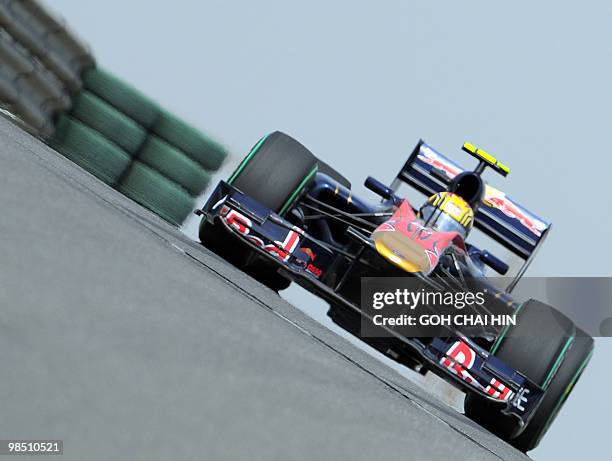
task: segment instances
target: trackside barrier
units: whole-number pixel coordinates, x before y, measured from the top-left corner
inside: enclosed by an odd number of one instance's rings
[[[225,148],[180,119],[114,75],[98,67],[89,47],[74,35],[63,19],[50,12],[38,0],[0,0],[0,103],[5,111],[24,128],[47,142],[56,150],[100,179],[174,224],[180,224],[195,206],[195,200],[208,185],[212,172],[217,171],[227,155]]]

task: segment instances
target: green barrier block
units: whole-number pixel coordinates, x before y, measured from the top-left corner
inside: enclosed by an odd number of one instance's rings
[[[203,169],[201,165],[188,157],[185,153],[178,150],[156,136],[149,136],[146,141],[139,155],[138,159],[152,168],[160,172],[165,176],[184,187],[192,196],[197,196],[203,192],[210,180],[211,174]]]
[[[180,186],[144,164],[136,161],[132,165],[119,186],[118,190],[158,215],[165,220],[179,226],[191,212],[195,206],[195,200]]]
[[[68,158],[96,176],[109,185],[115,185],[117,181],[130,165],[131,157],[127,153],[92,129],[63,114],[59,119],[56,127],[56,131],[50,142],[51,146]]]
[[[137,90],[111,74],[99,68],[94,68],[85,72],[82,77],[85,88],[99,97],[118,110],[131,118],[141,125],[146,128],[151,128],[156,121],[160,113],[159,106]]]
[[[152,129],[154,133],[172,145],[185,152],[188,156],[202,165],[205,169],[213,171],[217,170],[221,165],[227,155],[227,151],[220,145],[206,136],[196,129],[189,125],[170,113],[164,111],[160,115]]]
[[[72,117],[76,118],[84,124],[94,129],[132,155],[136,153],[144,143],[147,133],[144,128],[139,125],[133,120],[120,112],[93,94],[86,91],[83,91],[75,98],[71,112]]]

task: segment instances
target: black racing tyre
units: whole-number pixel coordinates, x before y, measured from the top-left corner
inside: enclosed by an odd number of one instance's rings
[[[133,120],[122,113],[95,95],[87,91],[82,91],[74,100],[71,115],[86,125],[94,129],[129,153],[133,155],[138,151],[143,144],[147,135],[145,129],[139,125]]]
[[[154,102],[134,88],[113,75],[99,68],[94,68],[85,72],[82,77],[85,88],[118,110],[134,120],[143,127],[150,129],[154,124],[160,114],[160,109]]]
[[[54,135],[50,142],[51,146],[68,158],[96,176],[109,185],[115,185],[117,181],[127,169],[132,158],[115,144],[107,140],[96,131],[65,115],[61,115],[58,121]]]
[[[515,436],[518,429],[515,421],[502,415],[499,411],[499,407],[474,394],[467,394],[465,401],[465,414],[518,449],[525,452],[535,448],[549,426],[566,397],[565,390],[574,384],[585,365],[593,345],[592,339],[579,331],[569,319],[553,308],[535,300],[529,300],[519,308],[516,325],[505,330],[492,347],[491,352],[505,363],[516,369],[546,390],[545,398],[527,426],[519,435]]]
[[[577,335],[558,370],[552,380],[540,406],[523,432],[510,442],[513,446],[522,451],[526,452],[536,447],[554,420],[588,364],[593,352],[594,344],[593,338],[589,337],[585,332],[578,330]]]
[[[150,135],[145,142],[138,157],[139,160],[185,188],[190,194],[195,197],[201,194],[208,184],[211,176],[209,172],[203,169],[201,165],[190,158],[183,152],[175,148],[154,135]]]
[[[575,331],[575,327],[572,321],[563,314],[550,306],[535,300],[530,300],[519,306],[517,313],[517,325],[509,328],[499,336],[491,350],[496,356],[528,377],[537,384],[545,386],[550,378],[553,367],[558,358],[563,354],[570,343]],[[536,357],[540,360],[532,360]]]
[[[317,169],[317,158],[296,140],[281,132],[275,132],[259,140],[227,181],[232,185],[277,213],[281,214],[289,210],[315,176]],[[200,229],[200,239],[204,245],[275,291],[288,287],[289,281],[276,272],[276,266],[266,261],[256,260],[253,264],[249,264],[251,253],[250,249],[235,238],[231,241],[218,223],[214,225],[203,220]]]
[[[155,213],[165,220],[176,225],[180,225],[191,212],[195,205],[194,199],[180,186],[158,172],[135,160],[116,189]]]
[[[204,168],[211,171],[216,171],[221,165],[227,156],[227,151],[220,145],[203,134],[198,130],[166,111],[162,111],[157,119],[152,129],[155,134],[180,150],[184,152],[192,159],[197,162]]]
[[[351,185],[350,181],[336,170],[329,165],[323,161],[317,158],[318,168],[318,172],[325,174],[329,176],[348,189],[351,189]]]
[[[281,132],[274,132],[260,140],[253,148],[230,177],[227,181],[232,185],[277,213],[282,214],[290,209],[301,193],[313,179],[317,171],[317,159],[312,153],[296,140]]]

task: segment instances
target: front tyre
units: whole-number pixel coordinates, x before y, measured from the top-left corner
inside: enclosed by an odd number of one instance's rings
[[[511,444],[520,450],[526,452],[536,447],[554,420],[582,374],[592,356],[594,345],[593,339],[584,332],[578,330],[578,335],[569,349],[563,362],[550,384],[543,401],[526,428],[519,436],[511,440]]]
[[[227,182],[281,216],[291,209],[301,194],[311,182],[317,171],[317,159],[312,153],[296,140],[281,132],[274,132],[261,139],[249,153],[230,177]]]
[[[548,429],[582,373],[590,358],[593,350],[593,339],[585,333],[575,327],[569,319],[553,308],[537,301],[531,300],[522,305],[517,314],[517,325],[510,328],[499,337],[491,350],[496,356],[545,389],[545,396],[527,426],[515,437],[516,423],[500,413],[497,406],[474,394],[467,394],[465,401],[465,415],[505,440],[511,445],[524,452],[534,449]]]
[[[248,196],[280,215],[284,215],[290,211],[311,183],[317,171],[317,159],[312,153],[296,140],[281,132],[274,132],[261,139],[250,151],[230,177],[227,182]],[[291,282],[276,272],[276,266],[272,263],[251,257],[252,251],[237,238],[227,240],[226,232],[221,226],[209,223],[204,218],[200,226],[200,240],[208,248],[246,272],[265,285],[276,291],[287,288]]]

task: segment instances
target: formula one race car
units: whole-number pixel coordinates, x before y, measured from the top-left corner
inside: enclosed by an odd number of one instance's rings
[[[487,167],[506,177],[510,170],[491,155],[466,142],[462,149],[478,161],[474,170],[465,170],[421,140],[389,187],[369,176],[364,185],[381,198],[370,203],[352,194],[350,182],[292,138],[278,131],[264,137],[255,145],[227,181],[220,182],[201,211],[200,240],[208,248],[278,292],[294,281],[325,300],[331,305],[328,314],[334,322],[398,362],[420,372],[431,371],[465,391],[465,414],[522,451],[531,450],[538,444],[589,361],[593,348],[593,339],[574,325],[571,320],[551,307],[534,300],[518,303],[510,295],[552,227],[502,192],[486,184],[480,176]],[[412,277],[434,289],[475,279],[486,285],[488,268],[503,276],[509,271],[509,265],[493,254],[465,241],[473,227],[522,259],[523,264],[505,288],[489,287],[492,294],[486,302],[516,315],[516,324],[483,328],[476,333],[450,326],[434,337],[408,337],[381,325],[381,335],[361,335],[360,324],[368,315],[361,305],[361,277]],[[430,197],[418,211],[397,192],[403,183]]]

